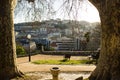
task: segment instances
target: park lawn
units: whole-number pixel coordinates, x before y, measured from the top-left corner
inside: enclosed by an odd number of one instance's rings
[[[61,60],[38,60],[31,63],[38,64],[48,64],[61,65],[74,65],[85,64],[90,61],[88,60],[70,60],[65,59]]]

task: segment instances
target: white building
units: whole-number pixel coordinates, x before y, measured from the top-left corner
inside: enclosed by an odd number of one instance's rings
[[[65,29],[65,34],[68,35],[72,35],[72,30],[70,29]]]
[[[56,37],[61,38],[61,33],[59,32],[56,32],[48,34],[48,38],[52,37]]]

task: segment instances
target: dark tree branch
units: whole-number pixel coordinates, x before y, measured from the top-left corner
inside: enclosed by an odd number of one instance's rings
[[[101,9],[101,4],[105,2],[107,0],[89,0],[89,2],[91,2],[98,10],[99,12]]]

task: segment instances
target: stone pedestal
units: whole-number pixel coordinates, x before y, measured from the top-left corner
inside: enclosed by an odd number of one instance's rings
[[[50,69],[53,79],[54,80],[59,80],[58,77],[60,70],[58,67],[54,67]]]

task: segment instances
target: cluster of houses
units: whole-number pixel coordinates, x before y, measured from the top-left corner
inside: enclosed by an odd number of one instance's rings
[[[30,45],[31,49],[34,49],[32,50],[39,48],[36,46],[41,45],[48,49],[49,51],[50,47],[54,48],[54,50],[60,51],[64,50],[65,51],[76,51],[85,50],[87,42],[86,41],[84,37],[82,36],[81,35],[83,35],[82,30],[80,35],[80,31],[76,28],[74,28],[75,31],[73,32],[73,26],[72,28],[68,28],[62,29],[54,27],[56,26],[54,25],[59,24],[59,21],[53,20],[48,20],[50,21],[40,22],[36,22],[38,21],[34,22],[22,23],[15,24],[16,41],[17,42],[18,42],[23,46],[27,48],[28,48],[29,44],[28,43],[27,35],[29,34],[31,35],[30,42],[31,42]],[[74,35],[75,32],[79,34],[79,36]],[[65,21],[64,22],[65,24]],[[69,36],[71,37],[68,37]]]

